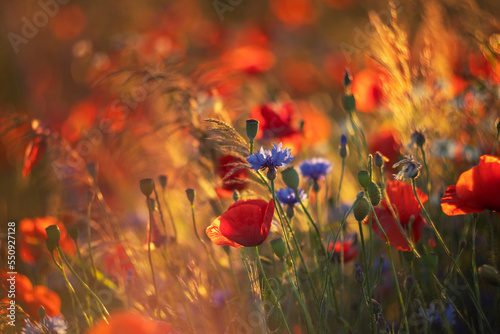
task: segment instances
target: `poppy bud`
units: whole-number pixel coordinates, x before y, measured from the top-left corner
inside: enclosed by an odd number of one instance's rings
[[[235,202],[236,202],[240,199],[240,195],[239,192],[235,189],[234,191],[233,189],[233,193],[232,197]]]
[[[191,204],[192,205],[194,204],[195,194],[195,190],[190,188],[186,190],[186,193],[187,197]]]
[[[271,246],[274,253],[280,260],[282,260],[285,254],[286,250],[285,245],[282,239],[283,238],[279,238],[271,241]]]
[[[287,218],[292,219],[294,216],[294,206],[292,205],[288,205],[286,209],[286,212]]]
[[[377,329],[379,333],[386,333],[387,331],[387,325],[385,320],[384,319],[382,313],[378,314],[376,323]]]
[[[346,158],[348,154],[347,137],[343,134],[341,137],[340,141],[339,150],[339,155],[342,159]]]
[[[382,307],[379,302],[374,299],[371,299],[371,301],[373,309],[373,314],[376,315],[382,312]]]
[[[348,112],[352,112],[355,111],[356,106],[355,105],[355,99],[353,95],[351,94],[347,95],[342,96],[342,103],[344,110]]]
[[[38,310],[38,314],[42,322],[43,322],[46,316],[46,312],[45,308],[41,305]]]
[[[149,198],[151,195],[154,189],[154,183],[153,179],[149,178],[145,179],[140,180],[140,187],[141,191],[145,196]]]
[[[343,81],[344,87],[347,87],[351,85],[352,81],[352,76],[348,68],[345,68],[345,71]]]
[[[488,283],[495,286],[500,287],[500,276],[498,271],[493,267],[489,265],[482,265],[478,270],[479,277]]]
[[[86,167],[89,174],[95,181],[97,181],[98,175],[98,167],[97,163],[93,162],[92,163],[88,163]]]
[[[381,198],[381,193],[380,189],[376,183],[372,181],[368,184],[367,190],[370,200],[373,206],[377,206],[380,202]]]
[[[367,188],[371,180],[370,181],[370,176],[368,171],[363,170],[358,172],[358,180],[361,186],[365,189]]]
[[[68,232],[69,236],[75,241],[76,244],[78,237],[78,229],[73,227],[74,228],[69,229]]]
[[[168,181],[168,177],[165,175],[159,175],[159,182],[163,190],[164,189],[165,189],[167,185]]]
[[[283,181],[287,187],[291,189],[296,191],[298,189],[300,180],[297,172],[293,167],[289,167],[284,170],[281,174]]]
[[[50,225],[46,229],[45,228],[48,239],[49,240],[55,244],[56,246],[59,245],[60,237],[61,236],[60,233],[59,227],[56,225]]]
[[[381,168],[384,164],[384,160],[386,160],[386,159],[381,153],[377,151],[375,154],[374,161],[375,166],[379,168]]]
[[[368,214],[369,212],[369,208],[370,208],[368,200],[364,197],[362,198],[357,200],[353,208],[353,212],[356,220],[359,222],[364,220]]]
[[[56,248],[57,248],[58,244],[49,239],[46,239],[45,241],[47,250],[52,253]]]
[[[364,283],[365,279],[365,275],[362,270],[360,266],[356,262],[355,266],[355,270],[354,277],[356,282],[361,285]]]
[[[356,196],[356,197],[359,201],[361,199],[365,196],[365,192],[364,191],[360,191]]]
[[[247,120],[246,121],[246,132],[250,142],[253,143],[254,140],[258,132],[259,126],[259,121],[258,121],[254,119],[249,119]]]

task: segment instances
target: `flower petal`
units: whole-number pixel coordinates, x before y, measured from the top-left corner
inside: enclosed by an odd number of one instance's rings
[[[220,217],[217,218],[217,219],[213,221],[211,225],[207,227],[206,232],[207,236],[211,239],[212,242],[218,245],[225,246],[230,246],[238,248],[244,247],[243,246],[235,242],[230,240],[224,236],[222,234],[220,230]]]

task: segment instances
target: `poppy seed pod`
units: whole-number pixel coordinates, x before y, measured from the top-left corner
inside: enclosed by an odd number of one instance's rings
[[[297,171],[292,167],[285,169],[281,174],[284,182],[286,186],[293,190],[297,190],[298,189],[300,180]]]
[[[370,181],[370,176],[368,171],[363,170],[358,172],[358,180],[361,186],[365,189],[367,188],[371,180]]]
[[[274,253],[279,259],[283,259],[284,256],[286,251],[285,245],[282,238],[278,238],[271,241],[271,246]]]
[[[375,182],[371,181],[368,185],[367,190],[370,200],[373,206],[377,206],[380,202],[381,198],[381,192],[379,187]]]
[[[362,198],[357,200],[353,208],[353,212],[356,220],[359,222],[364,220],[368,214],[370,208],[368,200],[364,197]]]
[[[159,175],[159,182],[162,188],[165,189],[167,185],[168,181],[168,177],[165,175]]]
[[[186,193],[187,197],[191,204],[192,205],[194,204],[195,194],[195,190],[190,188],[186,190]]]
[[[386,158],[384,159],[383,155],[379,152],[377,151],[375,154],[374,158],[374,162],[375,166],[379,168],[383,167],[384,163],[384,160],[386,160]]]
[[[254,140],[257,135],[259,127],[259,121],[258,121],[254,119],[250,119],[246,120],[246,130],[247,136],[250,142],[253,143]]]
[[[141,191],[146,197],[150,197],[151,195],[154,190],[154,183],[153,179],[149,178],[145,179],[140,180],[140,187]]]

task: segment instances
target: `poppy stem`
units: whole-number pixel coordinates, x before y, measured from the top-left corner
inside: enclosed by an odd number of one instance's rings
[[[429,167],[426,160],[426,155],[424,150],[423,145],[419,145],[420,150],[422,155],[422,160],[425,167],[426,173],[426,191],[429,196],[430,194],[430,176]]]
[[[373,310],[373,306],[371,300],[372,296],[371,292],[370,275],[367,258],[364,237],[362,222],[358,220],[358,227],[359,229],[362,248],[362,255],[365,269],[366,273],[365,278],[366,276],[366,285],[368,297],[366,297],[364,293],[364,289],[362,289],[364,299],[368,307],[372,332],[376,331],[375,330],[375,323]],[[343,246],[340,247],[343,248]]]
[[[80,332],[76,310],[75,300],[77,302],[79,307],[82,311],[84,317],[89,327],[92,325],[92,321],[90,317],[85,313],[84,308],[83,308],[73,287],[69,281],[65,272],[64,268],[61,263],[57,262],[57,261],[54,256],[53,251],[51,251],[51,256],[53,261],[62,273],[67,287],[69,291],[70,296],[72,303],[73,313],[74,315],[77,332]]]
[[[91,228],[90,224],[91,218],[90,219],[91,213],[91,208],[92,202],[91,199],[88,203],[86,211],[87,234],[88,249],[89,255],[90,261],[91,259],[92,270],[94,278],[94,289],[97,282],[97,272],[93,258],[92,252],[91,241]]]
[[[165,222],[163,213],[157,190],[155,185],[153,185],[153,189],[155,196],[155,200],[157,204],[158,210],[160,216],[160,220],[162,223],[164,229],[164,233],[168,232],[167,231],[166,224]]]
[[[284,313],[282,309],[281,305],[277,297],[271,287],[269,283],[269,281],[265,273],[260,257],[258,249],[258,246],[255,246],[255,248],[256,258],[261,272],[263,277],[266,288],[270,291],[273,298],[273,299],[272,303],[277,307],[283,320],[285,326],[288,333],[293,333],[290,329]]]
[[[477,300],[480,301],[481,299],[479,288],[478,271],[476,263],[476,247],[477,225],[477,214],[473,212],[472,217],[472,256],[471,254],[472,260],[473,278],[476,296]],[[479,324],[481,333],[484,333],[484,326],[482,321],[480,321]]]
[[[150,196],[147,196],[146,200],[147,208],[148,206],[149,218],[149,223],[148,244],[148,258],[152,275],[152,277],[155,293],[156,304],[154,308],[154,312],[156,313],[156,307],[159,296],[156,280],[152,258],[151,245],[152,241],[153,219],[153,208],[151,204],[150,206]]]
[[[380,230],[384,236],[391,266],[397,290],[399,300],[401,307],[403,317],[406,330],[409,334],[409,326],[407,317],[406,312],[405,303],[404,303],[401,291],[399,284],[398,278],[394,264],[390,243],[389,239],[378,219],[373,206],[370,200],[368,200],[371,212]],[[368,192],[366,195],[369,197]]]
[[[491,330],[491,327],[485,315],[482,310],[481,306],[479,302],[476,298],[476,296],[462,271],[455,260],[452,256],[451,253],[445,243],[436,227],[430,217],[427,211],[421,202],[418,196],[416,188],[415,179],[411,178],[412,185],[414,194],[424,214],[426,220],[444,251],[445,253],[452,262],[457,272],[462,279],[465,283],[469,294],[478,312],[483,320],[487,325],[489,330]]]
[[[168,215],[172,224],[174,235],[174,240],[177,241],[177,232],[175,220],[170,207],[169,204],[168,200],[166,199],[167,193],[166,195],[166,190],[164,187],[162,190],[162,197],[165,203]]]
[[[107,323],[106,315],[107,316],[109,317],[109,313],[104,305],[100,299],[89,287],[81,278],[76,272],[66,258],[60,247],[61,246],[57,246],[57,249],[59,256],[64,262],[71,272],[77,279],[86,290],[91,294],[102,309],[103,313],[102,312],[102,316]]]
[[[75,239],[75,243],[82,271],[83,271],[85,281],[89,282],[88,281],[88,277],[86,271],[85,265],[82,257],[80,248],[77,241]],[[86,293],[86,301],[89,314],[91,312],[90,297],[88,293]]]
[[[319,243],[321,247],[322,254],[326,254],[326,252],[323,244],[321,240],[321,235],[319,230],[312,217],[307,209],[299,195],[297,198],[303,210],[314,229],[317,235]]]

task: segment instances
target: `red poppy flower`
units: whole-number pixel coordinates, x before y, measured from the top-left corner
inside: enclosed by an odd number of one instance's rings
[[[28,176],[31,172],[34,167],[40,163],[46,151],[46,141],[44,137],[40,136],[36,136],[27,146],[25,152],[24,165],[23,169],[22,174],[24,178]]]
[[[356,101],[356,109],[362,112],[370,113],[374,111],[376,107],[378,107],[383,99],[382,82],[380,78],[380,74],[376,71],[371,69],[364,69],[356,74],[353,79],[352,86],[352,92]]]
[[[135,268],[133,265],[131,260],[127,254],[122,244],[117,244],[109,250],[104,256],[103,263],[106,270],[111,276],[116,278],[121,277],[126,277],[130,275],[135,276]]]
[[[482,155],[478,165],[461,174],[456,185],[449,186],[441,199],[441,206],[444,213],[451,216],[472,213],[478,213],[488,209],[494,211],[500,211],[500,158],[487,155]]]
[[[329,252],[333,250],[332,259],[340,262],[341,258],[340,259],[342,250],[344,255],[344,262],[348,262],[355,258],[358,252],[358,248],[356,244],[357,242],[357,238],[355,234],[345,238],[343,242],[337,241],[334,247],[332,241],[329,245]]]
[[[275,57],[271,52],[264,48],[257,46],[243,46],[238,48],[228,51],[222,56],[222,61],[227,64],[228,64],[229,68],[252,75],[258,74],[269,70],[275,65]]]
[[[250,200],[241,200],[234,203],[206,229],[207,236],[217,245],[237,247],[248,247],[260,245],[264,242],[268,235],[273,217],[274,211],[274,205],[272,200],[268,202],[256,199]]]
[[[369,141],[370,153],[374,155],[378,151],[385,157],[389,160],[385,166],[385,170],[392,174],[396,173],[396,170],[391,167],[399,160],[401,144],[399,133],[391,127],[384,127],[376,131],[371,137]]]
[[[408,235],[410,227],[410,221],[412,221],[411,228],[413,232],[413,238],[414,242],[418,242],[422,234],[422,229],[427,225],[420,214],[421,209],[414,195],[412,186],[401,181],[394,180],[387,183],[386,191],[394,212],[399,218],[401,225]],[[394,217],[393,217],[385,198],[381,203],[383,208],[375,207],[375,212],[381,225],[388,237],[391,245],[402,251],[411,251],[411,248],[404,236],[401,232]],[[380,230],[376,221],[372,218],[372,227],[375,233],[377,234],[385,241],[384,235]],[[417,193],[423,205],[428,200],[428,196],[417,188]]]
[[[145,316],[129,311],[123,311],[112,314],[108,324],[102,319],[86,332],[88,334],[133,334],[137,333],[148,334],[164,334],[175,333],[171,325],[163,321],[156,321]]]
[[[283,145],[291,149],[292,153],[296,153],[300,148],[302,140],[302,135],[299,129],[292,126],[292,122],[295,111],[290,103],[284,103],[279,105],[265,104],[253,108],[250,115],[250,118],[258,120],[260,122],[259,127],[259,131],[257,135],[257,139],[260,139],[264,142],[269,142],[273,141],[282,142]]]
[[[248,184],[247,181],[249,173],[246,168],[237,169],[239,164],[244,164],[243,160],[237,157],[230,155],[225,155],[218,158],[217,175],[223,180],[221,187],[217,187],[216,190],[217,194],[222,198],[227,198],[232,196],[234,190],[240,191],[246,188]]]
[[[316,20],[317,16],[317,11],[312,1],[308,0],[272,0],[270,4],[271,9],[278,18],[281,21],[287,25],[294,27],[310,24]]]
[[[60,230],[61,236],[59,244],[64,252],[71,254],[73,254],[76,250],[73,240],[69,237],[63,224],[53,217],[39,217],[32,219],[24,219],[19,222],[20,238],[20,256],[22,260],[30,264],[35,265],[44,255],[49,255],[46,249],[45,239],[47,239],[47,235],[45,230],[48,226],[56,224]]]

